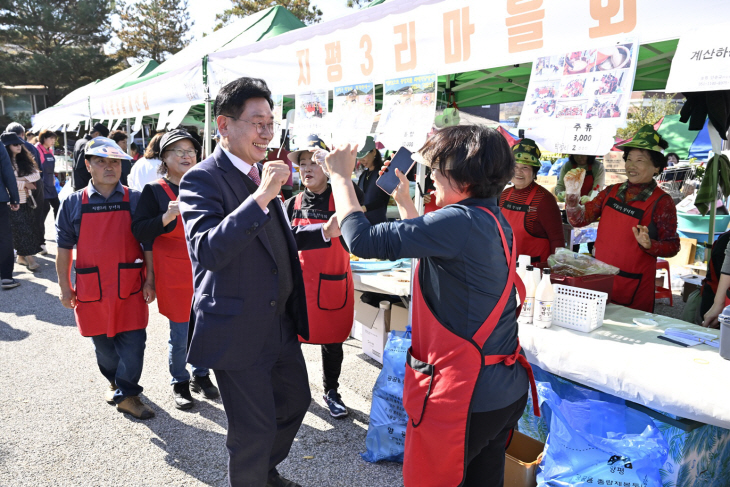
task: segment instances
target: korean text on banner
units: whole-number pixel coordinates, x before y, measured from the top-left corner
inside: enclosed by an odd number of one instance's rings
[[[374,82],[334,87],[333,111],[331,115],[332,143],[338,145],[347,143],[363,147],[367,135],[371,132],[375,114],[374,93]]]
[[[695,29],[681,35],[672,63],[666,87],[666,92],[686,92],[726,90],[730,89],[730,42],[727,33],[730,28],[730,24],[723,24],[707,28]]]
[[[524,129],[527,136],[534,139],[548,151],[572,154],[603,155],[613,146],[616,129],[625,124],[635,75],[639,45],[636,39],[622,41],[603,48],[570,52],[553,56],[540,57],[535,60],[518,128]]]
[[[324,89],[322,90],[301,92],[295,95],[295,114],[293,135],[295,147],[303,147],[306,143],[306,138],[311,134],[316,134],[327,142],[329,137],[328,114],[328,90]]]
[[[383,105],[377,130],[379,135],[378,140],[382,142],[386,148],[395,150],[401,147],[405,147],[412,151],[417,151],[425,142],[434,122],[435,115],[437,78],[436,74],[404,77],[386,80],[383,86]]]

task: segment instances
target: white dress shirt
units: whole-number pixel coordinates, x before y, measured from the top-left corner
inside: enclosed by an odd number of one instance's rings
[[[157,180],[162,177],[157,171],[162,161],[158,158],[148,159],[144,157],[135,162],[128,177],[128,186],[131,188],[141,192],[146,184]]]
[[[249,172],[251,171],[252,165],[244,161],[227,150],[221,147],[221,149],[226,155],[233,165],[247,177],[250,177]],[[324,229],[322,226],[322,236],[325,242],[329,242],[331,240],[324,234]],[[279,198],[277,198],[281,204],[284,211],[285,218],[289,219],[283,204]],[[270,211],[266,208],[263,210],[266,215]],[[259,178],[262,176],[259,174]],[[292,224],[289,222],[290,226]],[[255,169],[258,171],[258,168]]]

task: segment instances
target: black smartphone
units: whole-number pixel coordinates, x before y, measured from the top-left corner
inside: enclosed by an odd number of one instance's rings
[[[399,169],[402,174],[407,175],[415,163],[412,157],[412,152],[408,149],[402,146],[393,157],[386,171],[378,179],[376,183],[379,188],[388,194],[392,194],[395,190],[400,182],[399,178],[395,175],[395,168]]]

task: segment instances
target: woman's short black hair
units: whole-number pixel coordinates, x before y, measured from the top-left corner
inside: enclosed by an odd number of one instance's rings
[[[222,115],[238,118],[245,108],[245,103],[248,99],[257,98],[265,98],[273,110],[273,102],[270,91],[266,83],[263,79],[245,77],[241,77],[223,86],[216,97],[214,105],[214,112],[216,117]]]
[[[382,155],[379,150],[375,149],[375,155],[373,161],[373,167],[374,165],[373,171],[375,172],[379,172],[382,167],[384,163],[384,161]]]
[[[121,130],[115,130],[109,134],[109,138],[118,144],[121,140],[122,141],[129,139],[127,133]]]
[[[446,127],[429,139],[420,151],[426,160],[432,161],[432,168],[438,169],[451,182],[461,190],[468,193],[475,198],[488,198],[498,196],[514,175],[515,163],[513,154],[504,137],[497,130],[477,125]]]
[[[671,152],[667,154],[666,155],[667,160],[672,156],[674,156],[678,162],[680,159],[677,153]]]
[[[623,158],[625,162],[628,158],[629,154],[632,150],[636,150],[644,152],[645,154],[649,156],[653,166],[659,169],[659,175],[667,167],[668,163],[667,156],[657,151],[635,148],[626,148],[624,151]]]
[[[533,172],[533,180],[535,180],[539,171],[541,168],[542,167],[532,166],[531,165]]]

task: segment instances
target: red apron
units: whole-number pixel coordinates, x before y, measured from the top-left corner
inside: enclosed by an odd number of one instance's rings
[[[142,290],[146,273],[142,248],[131,232],[132,221],[129,199],[129,189],[124,186],[124,197],[121,203],[89,204],[90,185],[83,190],[81,220],[76,261],[76,286],[77,306],[75,310],[76,322],[82,336],[106,335],[110,338],[118,333],[146,328],[148,321],[148,306],[144,300]]]
[[[351,273],[349,252],[342,246],[340,239],[331,239],[331,247],[298,252],[302,269],[307,303],[309,327],[309,340],[304,340],[300,335],[299,340],[304,343],[321,344],[342,343],[347,339],[351,331],[354,317],[354,285]],[[294,208],[295,216],[291,225],[300,226],[326,222],[335,211],[334,200],[330,195],[329,204],[329,214],[321,211],[301,209],[303,193],[296,195]]]
[[[189,321],[191,304],[193,295],[193,283],[192,266],[188,252],[186,243],[183,222],[179,214],[175,228],[172,232],[160,235],[155,240],[153,246],[153,258],[158,306],[160,313],[172,321],[178,323]],[[177,199],[170,187],[164,179],[157,180],[173,202]]]
[[[529,233],[526,228],[528,213],[531,211],[537,211],[537,208],[532,208],[530,205],[538,189],[538,185],[535,183],[525,203],[521,204],[510,201],[514,191],[514,187],[510,188],[506,198],[502,206],[502,213],[508,221],[512,229],[517,248],[517,255],[530,255],[532,263],[542,262],[546,262],[550,254],[550,240],[546,237],[536,237]]]
[[[649,226],[656,202],[666,194],[658,186],[646,201],[633,201],[629,203],[622,203],[615,197],[621,184],[615,184],[609,192],[607,200],[603,207],[595,245],[595,258],[619,268],[620,272],[614,279],[611,302],[635,309],[653,313],[655,297],[656,257],[650,255],[643,250],[636,240],[631,228],[637,225]]]
[[[483,356],[482,349],[496,326],[507,304],[513,285],[517,286],[519,294],[524,296],[524,286],[515,272],[516,246],[512,247],[511,257],[503,230],[497,221],[509,270],[508,280],[498,302],[471,341],[461,338],[444,327],[432,314],[422,296],[417,267],[414,276],[412,307],[413,312],[412,346],[407,355],[407,365],[405,373],[403,403],[409,418],[405,441],[405,452],[403,468],[404,485],[408,487],[453,487],[463,484],[466,465],[466,443],[472,396],[482,368],[503,363],[509,367],[518,362],[526,369],[530,380],[535,415],[540,416],[534,379],[531,367],[520,351],[519,340],[514,354]],[[480,208],[496,219],[486,208]]]

